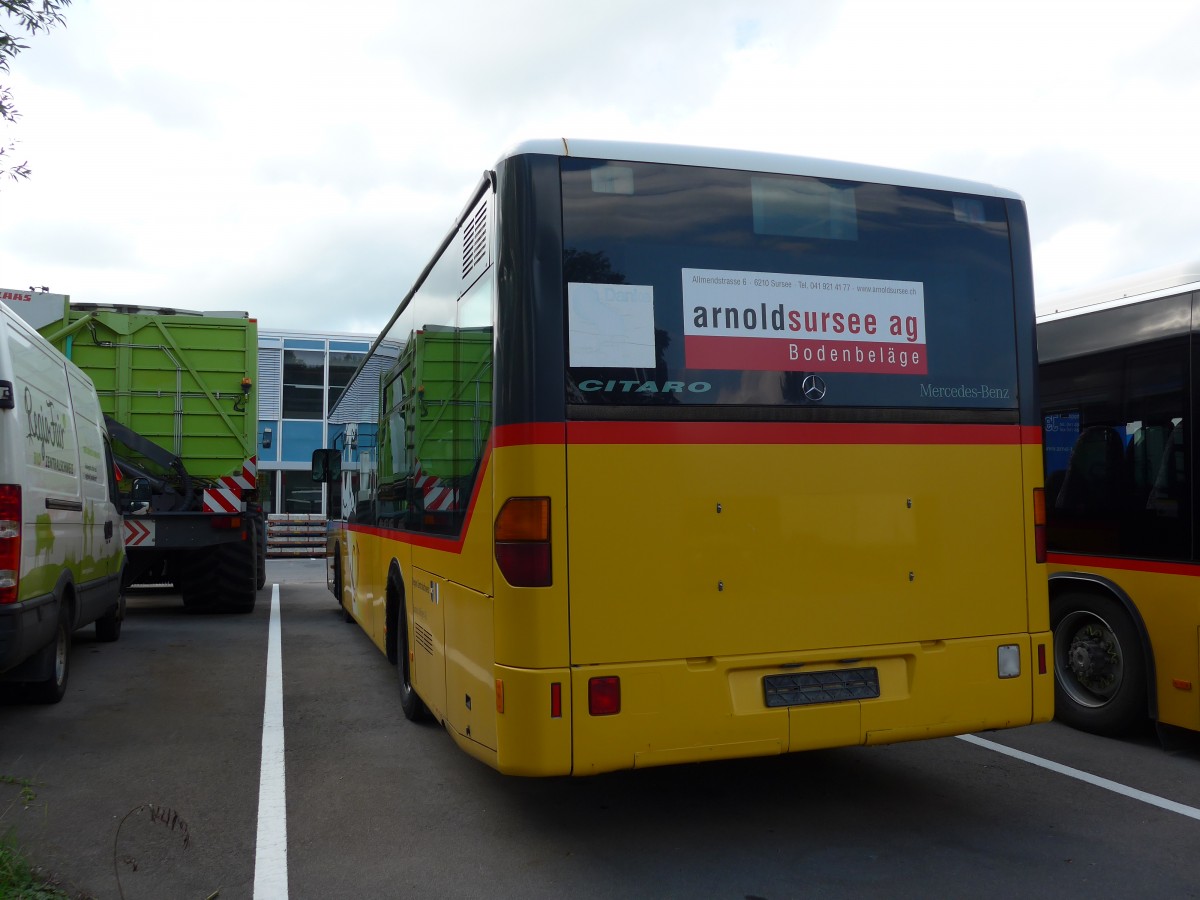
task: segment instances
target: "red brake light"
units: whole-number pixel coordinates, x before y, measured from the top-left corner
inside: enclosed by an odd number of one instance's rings
[[[497,564],[504,578],[514,587],[544,587],[552,584],[550,529],[550,499],[545,497],[510,498],[505,502],[496,518],[494,528],[494,551]]]
[[[619,676],[606,676],[590,678],[588,685],[588,695],[589,713],[594,716],[614,715],[620,713],[621,701]]]
[[[20,574],[22,509],[21,508],[21,489],[19,485],[0,485],[0,604],[14,603],[17,599]]]

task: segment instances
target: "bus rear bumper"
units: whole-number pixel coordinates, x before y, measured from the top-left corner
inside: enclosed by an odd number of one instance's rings
[[[778,754],[813,749],[897,742],[1019,726],[1049,720],[1053,714],[1053,671],[1049,662],[1051,643],[1048,632],[796,654],[695,659],[636,664],[577,667],[571,672],[574,718],[572,773],[578,775],[677,763]],[[837,688],[823,697],[820,690],[806,694],[803,689],[768,699],[765,679],[802,673],[818,676],[850,670],[863,699],[837,699]],[[614,677],[620,678],[620,711],[610,715],[589,715],[589,680]],[[1000,647],[1015,647],[1020,661],[1019,672],[999,672]]]

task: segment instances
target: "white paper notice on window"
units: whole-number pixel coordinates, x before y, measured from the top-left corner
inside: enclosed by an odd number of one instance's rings
[[[655,366],[653,286],[647,285],[568,283],[569,357],[571,367],[651,368]]]

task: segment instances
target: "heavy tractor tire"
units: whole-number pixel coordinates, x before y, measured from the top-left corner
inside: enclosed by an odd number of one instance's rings
[[[220,607],[227,611],[241,614],[253,612],[257,596],[257,553],[255,547],[257,542],[252,539],[244,542],[221,544],[216,547],[213,554],[214,578],[216,582]]]
[[[267,536],[265,519],[259,518],[254,521],[254,528],[256,548],[257,578],[256,584],[258,590],[262,590],[266,584],[266,564]]]

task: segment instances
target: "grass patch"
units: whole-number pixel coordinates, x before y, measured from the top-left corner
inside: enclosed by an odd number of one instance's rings
[[[6,900],[77,900],[78,894],[67,892],[56,885],[28,862],[20,852],[11,834],[0,837],[0,896]]]

